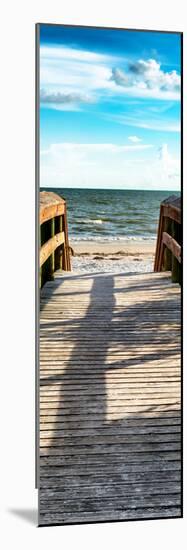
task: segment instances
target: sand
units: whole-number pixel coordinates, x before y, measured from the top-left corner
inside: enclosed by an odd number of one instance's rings
[[[155,252],[156,240],[135,241],[123,240],[118,241],[74,241],[70,242],[70,246],[72,246],[76,256],[81,255],[96,254],[105,256],[109,255],[132,256],[142,254],[140,255],[154,254]]]
[[[144,241],[129,240],[111,241],[75,241],[71,240],[70,245],[74,252],[74,256],[72,256],[72,270],[78,272],[110,272],[114,273],[145,272],[153,271],[154,257],[156,244],[156,240]]]

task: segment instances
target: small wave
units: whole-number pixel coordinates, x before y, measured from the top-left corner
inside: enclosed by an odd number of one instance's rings
[[[70,240],[75,242],[82,241],[88,241],[92,242],[99,241],[108,241],[106,242],[115,241],[137,241],[139,242],[147,240],[150,241],[155,241],[157,237],[152,235],[152,236],[104,236],[96,236],[84,235],[86,234],[79,236],[71,236],[71,233],[69,236]]]
[[[76,219],[75,223],[78,224],[102,224],[103,222],[103,220],[101,219],[84,219],[77,221]]]

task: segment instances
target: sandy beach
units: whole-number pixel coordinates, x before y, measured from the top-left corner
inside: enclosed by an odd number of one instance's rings
[[[155,252],[156,240],[136,241],[123,240],[117,241],[72,241],[69,242],[74,254],[72,257],[72,269],[79,272],[85,271],[115,272],[113,273],[122,272],[147,272],[153,270],[154,256]]]
[[[155,253],[156,240],[139,241],[133,240],[127,240],[123,240],[109,241],[72,241],[70,243],[74,251],[76,256],[83,255],[94,255],[96,254],[104,256],[117,255],[125,256],[146,255],[151,255]]]

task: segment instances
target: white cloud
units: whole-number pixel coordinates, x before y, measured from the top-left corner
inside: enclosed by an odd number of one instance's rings
[[[81,187],[84,180],[85,186],[92,187],[102,186],[107,187],[111,185],[121,185],[127,179],[128,185],[135,176],[136,169],[135,162],[141,162],[142,156],[153,147],[151,144],[141,144],[137,143],[133,144],[118,145],[111,143],[94,143],[90,144],[84,143],[59,143],[53,144],[47,149],[41,151],[41,185],[46,186],[56,186]]]
[[[159,155],[159,159],[162,169],[164,177],[168,178],[172,178],[179,177],[180,173],[180,162],[176,158],[172,157],[170,153],[169,154],[168,146],[165,142],[164,144],[162,144],[158,151]]]
[[[131,83],[128,74],[127,74],[123,71],[117,68],[113,68],[112,71],[111,81],[112,79],[117,85],[127,87],[127,86],[131,86]]]
[[[140,128],[162,132],[177,132],[177,133],[181,131],[180,124],[179,122],[172,122],[165,120],[164,121],[152,118],[153,119],[146,120],[146,119],[143,115],[141,119],[135,116],[123,115],[116,115],[111,114],[107,115],[102,115],[109,120],[113,120],[119,123],[124,125],[129,126]]]
[[[112,69],[112,74],[111,79],[118,86],[128,93],[130,92],[134,95],[159,98],[162,99],[180,99],[180,75],[174,70],[165,73],[161,68],[160,63],[153,59],[145,60],[141,59],[133,63],[130,63],[126,71],[120,69],[116,67]]]
[[[47,149],[41,151],[41,186],[50,187],[60,187],[109,188],[162,189],[175,190],[180,188],[180,158],[172,156],[168,148],[168,145],[164,143],[160,146],[159,150],[154,148],[151,144],[145,144],[133,143],[130,145],[118,145],[111,143],[97,143],[93,144],[75,143],[58,143],[52,145]]]
[[[164,165],[168,164],[172,159],[169,153],[168,149],[168,145],[163,143],[159,149],[158,148],[159,158],[163,164]]]
[[[155,59],[150,59],[146,61],[144,60],[140,60],[136,62],[129,65],[129,71],[133,76],[134,82],[141,85],[143,83],[148,89],[157,88],[167,91],[167,90],[176,91],[180,91],[180,77],[174,69],[170,72],[165,72],[161,70],[160,65]]]
[[[82,102],[89,103],[93,101],[93,99],[88,96],[83,94],[79,94],[74,92],[70,93],[52,92],[46,92],[43,88],[40,93],[40,98],[41,102],[46,103],[55,103],[59,104],[64,103],[69,103]]]
[[[145,181],[147,185],[151,188],[156,188],[172,190],[180,189],[180,158],[175,157],[170,154],[169,149],[167,143],[163,143],[156,152],[156,156],[153,156],[151,163],[146,163],[145,170]]]
[[[146,129],[159,131],[164,132],[180,132],[180,125],[179,123],[175,123],[165,122],[163,123],[159,121],[145,122],[136,121],[136,122],[130,124],[137,127]]]
[[[48,61],[52,59],[64,61],[64,59],[74,60],[76,61],[92,63],[105,63],[111,60],[111,56],[104,54],[102,54],[75,48],[70,48],[63,46],[40,46],[40,55],[41,59],[47,59]]]
[[[129,136],[128,138],[131,142],[136,143],[143,141],[138,137],[136,136]]]
[[[77,93],[89,95],[95,90],[103,88],[111,88],[110,78],[111,70],[111,57],[109,56],[87,51],[79,50],[73,48],[57,47],[41,47],[40,51],[41,65],[40,76],[42,88],[44,87],[48,94],[49,86],[53,93],[61,92],[59,93]]]
[[[85,104],[94,103],[95,99],[85,94],[77,93],[73,92],[69,93],[56,92],[46,91],[45,89],[41,89],[40,94],[40,101],[42,105],[50,106],[53,108],[62,108],[67,107],[67,108],[72,106],[75,107],[79,104],[81,103]]]
[[[86,144],[88,143],[83,144],[75,143],[67,142],[69,143],[62,143],[52,144],[48,150],[42,151],[46,153],[45,154],[49,153],[56,154],[60,154],[65,153],[72,154],[76,152],[80,153],[81,155],[87,153],[91,154],[95,153],[99,153],[103,154],[103,152],[116,153],[116,154],[125,152],[126,151],[134,151],[148,149],[154,146],[151,144],[118,145],[111,143],[94,143]]]
[[[127,64],[127,60],[110,55],[106,55],[72,48],[67,48],[62,46],[50,47],[49,46],[40,48],[41,67],[40,74],[41,84],[45,89],[47,94],[70,94],[74,93],[82,95],[84,90],[84,95],[93,97],[96,92],[98,97],[105,98],[109,96],[124,95],[131,97],[154,98],[169,100],[176,100],[180,99],[180,77],[176,71],[165,72],[160,68],[160,64],[153,59],[146,60],[139,60],[133,63],[128,62],[127,69],[123,70],[117,67],[111,68],[118,63]]]

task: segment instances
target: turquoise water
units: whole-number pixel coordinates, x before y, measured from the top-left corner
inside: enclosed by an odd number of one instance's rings
[[[59,194],[66,199],[68,210],[68,221],[69,235],[72,240],[115,240],[128,239],[133,240],[155,239],[156,237],[159,215],[160,204],[164,199],[173,194],[179,195],[179,193],[170,191],[105,190],[87,189],[67,189],[47,188],[46,191],[52,191]]]

